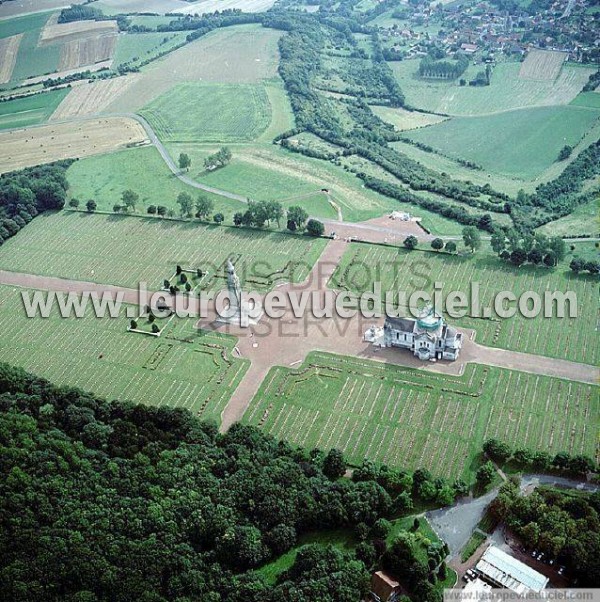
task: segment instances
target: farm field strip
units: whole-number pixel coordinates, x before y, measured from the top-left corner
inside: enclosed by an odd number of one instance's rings
[[[205,14],[217,11],[230,10],[237,9],[246,12],[262,12],[268,10],[275,2],[275,0],[200,0],[196,2],[190,3],[186,6],[172,10],[171,12],[176,14],[183,15]]]
[[[534,375],[469,364],[463,376],[447,378],[435,373],[401,368],[355,358],[312,352],[301,366],[293,369],[277,367],[271,369],[244,418],[245,422],[259,426],[275,436],[309,448],[317,447],[325,451],[335,446],[343,451],[351,462],[360,463],[363,458],[405,469],[428,468],[436,475],[451,478],[470,476],[470,464],[486,437],[497,436],[511,444],[536,449],[595,455],[595,442],[590,432],[598,422],[598,403],[595,387]]]
[[[23,34],[18,34],[10,37],[0,39],[0,84],[5,84],[11,80],[12,73],[15,65],[19,47]]]
[[[183,83],[174,87],[144,107],[139,113],[150,122],[161,142],[228,142],[251,141],[261,134],[268,126],[271,120],[272,111],[264,86],[255,84],[217,84]]]
[[[139,74],[128,74],[127,76],[91,82],[74,87],[56,109],[51,117],[52,120],[69,119],[67,118],[84,116],[102,112],[114,99],[115,95],[122,93],[126,90],[135,82],[140,78]]]
[[[532,107],[569,104],[581,91],[593,69],[564,64],[557,79],[542,81],[524,80],[519,78],[521,63],[517,62],[500,63],[494,68],[490,86],[480,87],[460,86],[458,81],[446,82],[422,79],[417,76],[418,60],[406,60],[389,64],[395,74],[409,105],[420,109],[457,116],[485,115],[510,110]]]
[[[530,51],[521,66],[519,73],[519,79],[528,79],[540,81],[553,81],[557,78],[564,63],[567,57],[567,53],[552,51],[535,49]]]
[[[113,56],[117,40],[117,34],[109,34],[95,37],[71,40],[64,43],[61,47],[59,66],[60,71],[80,68],[86,66],[91,66],[97,63],[110,60]]]
[[[484,253],[469,257],[430,253],[414,253],[370,245],[352,244],[348,249],[330,282],[330,286],[361,292],[372,286],[372,282],[381,282],[382,291],[406,291],[407,295],[416,290],[433,290],[433,282],[441,282],[445,293],[458,289],[468,294],[472,282],[479,283],[481,307],[490,305],[495,294],[501,291],[511,291],[517,295],[526,291],[534,291],[543,297],[545,291],[574,291],[577,299],[577,318],[544,318],[542,314],[534,318],[515,317],[503,320],[468,317],[449,321],[459,327],[476,329],[477,341],[485,345],[567,359],[595,365],[600,357],[594,328],[597,318],[597,286],[592,277],[573,274],[564,263],[552,270],[527,266],[516,268]]]
[[[47,44],[89,36],[94,37],[100,34],[112,33],[117,34],[118,28],[116,21],[75,21],[67,23],[56,23],[57,14],[46,22],[46,24],[41,33],[40,40],[40,44]]]
[[[97,319],[90,315],[77,320],[65,320],[55,315],[45,320],[42,328],[38,321],[28,319],[23,311],[19,289],[0,286],[0,361],[8,361],[60,384],[78,387],[109,399],[116,398],[153,405],[167,405],[186,408],[202,417],[217,420],[248,366],[248,361],[232,358],[234,339],[217,334],[198,332],[191,339],[179,325],[169,326],[159,339],[126,332],[127,321],[124,317],[116,319]]]
[[[56,108],[68,93],[68,88],[61,89],[32,95],[12,100],[5,101],[0,103],[0,130],[24,127],[38,124],[47,121]]]
[[[10,239],[0,249],[0,269],[104,283],[136,288],[139,282],[146,282],[149,289],[159,290],[165,278],[170,278],[177,263],[185,268],[209,270],[210,277],[203,284],[204,289],[219,290],[225,287],[224,265],[230,257],[237,266],[242,285],[246,284],[249,290],[264,291],[270,289],[276,282],[291,280],[298,282],[304,279],[326,244],[326,240],[221,226],[209,226],[191,222],[179,222],[167,220],[69,212],[39,216],[16,236]]]
[[[147,140],[143,127],[133,119],[121,117],[109,117],[86,120],[75,124],[69,123],[59,123],[41,126],[33,129],[15,130],[8,132],[0,132],[0,146],[4,150],[0,159],[0,173],[62,159],[82,157],[110,152],[128,145],[138,144]]]

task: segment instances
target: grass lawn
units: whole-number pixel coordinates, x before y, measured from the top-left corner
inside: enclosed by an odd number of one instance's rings
[[[389,63],[406,97],[407,104],[413,107],[451,115],[481,115],[518,108],[567,104],[576,97],[592,72],[592,68],[569,65],[564,65],[556,81],[541,81],[523,80],[518,77],[521,63],[517,62],[499,63],[493,70],[490,86],[481,87],[459,86],[459,79],[450,82],[424,79],[417,77],[419,60],[407,60]],[[463,77],[470,80],[481,69],[481,65],[470,65]]]
[[[461,158],[475,162],[485,169],[524,179],[532,179],[556,161],[560,150],[566,144],[575,146],[586,132],[600,116],[600,110],[570,106],[566,107],[544,107],[506,112],[488,116],[455,118],[436,125],[407,132],[409,139],[429,145],[454,158]],[[490,145],[490,136],[495,143]]]
[[[434,282],[442,283],[445,295],[451,291],[461,291],[468,295],[472,283],[478,283],[481,308],[493,307],[492,299],[499,291],[511,291],[517,296],[526,291],[534,291],[543,297],[545,291],[573,291],[577,298],[577,318],[546,318],[541,314],[534,318],[524,318],[518,313],[512,318],[498,319],[492,311],[492,320],[470,316],[449,321],[459,327],[475,329],[477,342],[490,346],[572,360],[595,365],[600,358],[594,327],[597,317],[597,283],[592,276],[574,274],[568,267],[568,260],[551,270],[544,267],[523,266],[516,268],[482,249],[477,254],[453,255],[442,253],[399,250],[364,244],[351,244],[337,269],[330,286],[362,292],[372,287],[372,282],[381,282],[382,291],[405,291],[407,295],[417,290],[433,291]]]
[[[224,226],[209,226],[198,223],[166,220],[156,217],[143,217],[91,214],[84,212],[62,212],[40,216],[0,248],[0,269],[134,287],[141,281],[146,282],[150,290],[160,290],[165,279],[171,277],[177,265],[207,273],[202,284],[203,289],[220,290],[226,287],[224,268],[227,259],[232,257],[242,284],[256,291],[268,290],[277,282],[292,279],[299,281],[304,279],[309,269],[304,262],[313,265],[326,244],[326,240],[287,234]]]
[[[264,86],[257,84],[206,84],[189,82],[177,85],[144,107],[140,112],[150,123],[162,142],[228,142],[253,140],[265,130],[271,121],[271,108]]]
[[[557,220],[548,223],[538,228],[538,231],[550,236],[566,236],[589,235],[598,236],[599,231],[598,216],[598,201],[594,200],[579,206],[570,214]]]
[[[223,213],[229,223],[234,212],[244,209],[244,205],[240,202],[200,191],[182,182],[173,175],[156,149],[152,146],[135,148],[82,159],[73,164],[67,171],[71,197],[80,199],[82,207],[89,198],[96,200],[99,209],[111,211],[114,204],[119,203],[123,190],[132,189],[140,195],[138,211],[144,213],[149,205],[163,205],[179,213],[179,207],[176,202],[179,193],[186,192],[195,197],[200,193],[211,198],[215,204],[215,210]]]
[[[6,101],[0,103],[0,129],[10,129],[30,126],[45,122],[51,115],[70,90],[67,88],[52,91],[12,100]]]
[[[595,387],[551,378],[471,364],[467,365],[463,376],[448,376],[356,358],[312,352],[300,366],[293,368],[276,367],[271,369],[244,417],[244,421],[258,426],[276,437],[304,447],[328,450],[334,447],[341,449],[351,463],[360,464],[365,457],[375,462],[403,469],[427,468],[437,476],[472,480],[483,441],[493,436],[512,444],[555,452],[563,449],[595,455],[595,433],[597,429],[599,404]]]
[[[90,311],[81,319],[63,319],[56,314],[47,319],[26,317],[21,300],[21,289],[0,285],[0,361],[6,361],[46,378],[57,384],[78,387],[109,399],[116,398],[151,405],[166,405],[186,408],[203,418],[219,421],[221,413],[248,366],[247,361],[238,359],[231,355],[236,339],[223,335],[193,329],[193,320],[173,320],[159,338],[127,332],[128,320],[124,315],[118,318],[95,318]]]

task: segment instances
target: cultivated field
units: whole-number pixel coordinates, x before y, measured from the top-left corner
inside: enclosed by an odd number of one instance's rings
[[[12,75],[11,81],[15,83],[21,82],[29,78],[51,74],[57,71],[60,55],[60,44],[55,44],[44,46],[39,45],[42,28],[50,16],[47,12],[9,20],[4,22],[0,21],[0,37],[4,37],[5,32],[12,32],[6,35],[13,35],[17,33],[23,33]]]
[[[56,120],[89,115],[102,112],[112,101],[117,94],[122,94],[135,82],[140,78],[140,74],[129,74],[122,77],[96,81],[80,85],[72,88],[70,92],[52,114],[51,119]]]
[[[558,76],[564,62],[567,57],[566,53],[560,52],[534,49],[530,51],[525,60],[521,65],[519,76],[520,79],[543,81],[554,81]]]
[[[524,318],[517,313],[515,317],[503,320],[468,317],[450,321],[459,327],[476,329],[476,341],[491,346],[571,360],[594,365],[600,360],[600,350],[597,344],[597,283],[592,276],[576,275],[569,270],[566,262],[551,270],[526,266],[516,268],[484,252],[469,256],[455,256],[430,252],[411,252],[368,245],[353,244],[345,254],[334,276],[333,286],[360,292],[371,288],[373,282],[381,282],[382,291],[406,291],[407,295],[416,290],[433,291],[434,282],[442,282],[444,294],[458,290],[468,294],[472,283],[479,283],[481,307],[493,306],[492,301],[495,294],[502,291],[512,291],[516,296],[526,291],[534,291],[543,297],[544,291],[573,291],[577,298],[577,318],[545,318],[542,313],[535,318]]]
[[[410,111],[400,108],[393,108],[378,106],[372,106],[371,108],[374,113],[384,121],[391,123],[398,131],[412,130],[439,123],[447,118],[443,116],[414,111]]]
[[[162,14],[181,8],[187,7],[189,3],[182,0],[98,0],[89,5],[99,9],[106,15],[113,15],[125,13],[148,12]]]
[[[139,33],[122,35],[118,35],[116,49],[114,55],[114,66],[126,63],[134,65],[168,50],[180,43],[184,42],[188,32],[183,32],[172,33],[160,32]],[[153,19],[153,17],[138,17],[138,19]],[[159,17],[154,17],[154,19],[159,19]],[[171,16],[168,20],[172,20]]]
[[[251,25],[225,28],[215,31],[173,52],[149,65],[143,70],[135,84],[116,96],[108,108],[112,112],[136,111],[176,85],[183,82],[254,83],[269,78],[275,77],[277,73],[278,53],[277,45],[281,32]]]
[[[94,64],[111,59],[115,50],[117,39],[117,34],[107,34],[89,38],[83,38],[66,41],[61,47],[61,51],[59,65],[59,70],[68,70]]]
[[[0,130],[4,129],[24,127],[41,123],[47,120],[69,91],[65,88],[59,90],[37,94],[21,98],[0,103]]]
[[[213,84],[183,83],[174,87],[144,107],[140,112],[150,123],[162,142],[219,142],[250,141],[256,139],[267,127],[271,120],[271,108],[264,86],[257,84]]]
[[[171,12],[184,15],[205,14],[219,11],[237,9],[247,12],[260,12],[268,10],[275,2],[275,0],[202,0],[192,3],[187,3],[187,6],[177,8]]]
[[[40,13],[43,11],[48,11],[55,9],[64,8],[70,6],[70,3],[63,0],[17,0],[4,2],[0,3],[0,20],[8,20],[21,15],[26,15],[32,13]]]
[[[349,461],[358,464],[365,458],[403,469],[429,468],[435,475],[451,478],[473,476],[474,459],[486,437],[496,436],[514,445],[553,452],[566,451],[596,456],[594,432],[598,429],[599,405],[595,387],[538,376],[469,364],[460,378],[348,357],[312,352],[301,366],[294,369],[275,367],[269,373],[243,419],[274,435],[310,449],[315,447],[325,450],[335,447],[343,450]]]
[[[458,81],[451,82],[424,80],[417,76],[419,62],[416,59],[390,63],[409,105],[418,108],[451,115],[481,115],[518,108],[569,104],[578,94],[594,69],[567,64],[562,69],[557,79],[552,81],[542,81],[524,80],[519,77],[521,63],[500,63],[493,70],[490,86],[476,87],[467,86],[461,87]],[[480,66],[470,66],[465,76],[469,78],[475,75]]]
[[[82,157],[110,152],[129,145],[138,144],[146,140],[145,131],[137,121],[129,118],[110,117],[112,118],[98,118],[73,124],[65,123],[48,125],[35,128],[0,133],[0,145],[2,152],[0,159],[0,173],[45,163],[61,159]]]
[[[218,421],[221,413],[248,366],[246,361],[235,358],[232,354],[235,339],[214,333],[206,333],[192,329],[193,321],[172,321],[158,338],[126,332],[128,321],[126,317],[97,319],[89,312],[84,318],[65,320],[56,315],[41,321],[25,317],[19,289],[0,285],[0,359],[22,367],[58,384],[78,387],[109,399],[117,398],[150,405],[168,405],[174,407],[183,407],[204,418]]]
[[[46,24],[42,30],[40,38],[40,45],[46,44],[61,43],[69,40],[89,37],[93,38],[101,34],[118,33],[118,27],[115,21],[77,21],[66,23],[57,23],[54,15]]]
[[[159,290],[165,278],[170,277],[178,264],[191,269],[201,268],[206,274],[202,288],[209,290],[220,290],[226,287],[224,268],[228,257],[237,265],[240,282],[250,289],[258,291],[270,289],[276,282],[289,280],[302,281],[306,276],[309,268],[317,259],[325,245],[325,240],[222,226],[210,226],[151,218],[97,215],[80,212],[40,216],[0,247],[0,269],[126,286],[135,288],[140,281],[147,282],[150,289]],[[257,261],[263,262],[255,267]]]
[[[16,61],[19,46],[22,38],[22,34],[18,34],[7,38],[0,39],[0,85],[10,81]]]
[[[550,236],[556,235],[561,236],[591,235],[595,237],[599,236],[600,225],[598,223],[598,201],[596,200],[578,207],[569,215],[548,223],[537,229],[543,233]]]
[[[559,107],[543,107],[511,111],[487,116],[454,118],[440,124],[412,131],[407,134],[411,139],[429,145],[452,157],[470,160],[489,170],[525,179],[533,179],[555,162],[562,147],[566,144],[575,146],[600,117],[600,110],[571,106]],[[491,137],[495,143],[488,143]]]

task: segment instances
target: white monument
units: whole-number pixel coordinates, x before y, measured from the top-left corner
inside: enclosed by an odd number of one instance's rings
[[[228,259],[225,269],[227,280],[227,285],[229,302],[229,306],[220,313],[217,321],[232,324],[238,324],[243,327],[258,323],[263,314],[262,307],[259,302],[254,299],[250,302],[244,298],[239,279],[235,271],[235,268],[230,259]]]

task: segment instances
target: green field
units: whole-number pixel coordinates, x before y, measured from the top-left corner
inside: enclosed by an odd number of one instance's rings
[[[44,26],[50,15],[50,11],[45,13],[34,13],[29,15],[7,19],[0,20],[0,38],[10,37],[31,30],[40,29]]]
[[[573,106],[580,106],[584,107],[600,109],[600,93],[592,91],[593,92],[588,92],[580,93],[570,104]]]
[[[514,317],[501,320],[497,318],[487,319],[469,316],[451,321],[460,327],[475,329],[478,343],[519,351],[566,359],[595,365],[600,358],[595,327],[597,319],[597,282],[592,276],[575,275],[564,262],[552,270],[540,267],[524,266],[517,268],[483,251],[472,255],[468,253],[462,256],[418,251],[410,252],[366,244],[351,244],[333,277],[333,286],[361,292],[372,287],[372,282],[381,282],[382,291],[406,291],[407,295],[418,290],[433,292],[434,281],[442,284],[444,294],[454,291],[469,293],[471,283],[479,283],[481,308],[492,306],[492,300],[497,292],[510,291],[517,295],[526,291],[534,291],[543,297],[544,291],[573,291],[577,298],[577,318],[546,318],[541,314],[534,318],[524,318],[518,312]]]
[[[0,129],[8,129],[24,127],[38,124],[47,121],[60,103],[69,92],[68,88],[52,91],[12,100],[0,102]]]
[[[600,110],[569,106],[565,107],[544,107],[511,111],[487,116],[454,118],[445,122],[405,133],[408,138],[435,148],[451,157],[464,159],[477,163],[485,169],[525,179],[532,179],[554,163],[562,147],[567,144],[575,147],[586,131],[600,118]],[[495,143],[490,145],[490,136]]]
[[[156,149],[152,146],[141,148],[134,148],[108,154],[81,159],[72,165],[67,172],[71,196],[80,200],[83,206],[88,198],[97,201],[98,209],[111,211],[114,204],[120,202],[121,193],[126,189],[131,189],[139,194],[140,200],[137,210],[144,213],[149,205],[163,205],[178,212],[179,208],[176,202],[179,193],[188,192],[195,197],[201,192],[182,182],[172,174]],[[203,192],[215,202],[215,211],[221,211],[230,222],[234,211],[244,210],[244,205],[237,201]]]
[[[138,64],[143,61],[153,57],[160,53],[168,50],[185,41],[186,36],[185,32],[169,33],[164,32],[160,33],[155,32],[153,33],[132,33],[119,36],[113,59],[113,65],[117,66],[124,63]]]
[[[591,235],[596,237],[599,235],[600,227],[598,220],[599,201],[595,200],[580,206],[576,207],[572,213],[559,219],[548,223],[538,228],[538,231],[548,235],[566,236]]]
[[[35,16],[40,17],[41,15],[33,15],[24,18],[28,20],[28,29],[25,31],[18,50],[16,62],[11,78],[11,82],[16,83],[20,82],[28,78],[49,74],[56,72],[58,68],[60,55],[60,45],[52,45],[38,46],[41,30],[51,13],[43,13],[43,20],[41,24],[32,18]]]
[[[305,264],[313,265],[327,242],[323,239],[223,226],[209,226],[194,222],[184,222],[152,218],[89,214],[82,211],[41,215],[0,248],[0,269],[132,287],[143,281],[147,283],[149,289],[158,290],[165,279],[170,277],[178,264],[191,269],[201,268],[206,274],[202,288],[216,291],[225,288],[224,266],[227,259],[231,258],[237,266],[240,282],[253,290],[268,291],[276,282],[288,280],[302,281],[309,271]]]
[[[482,87],[460,86],[458,80],[450,82],[424,79],[417,77],[419,60],[407,60],[389,63],[405,95],[407,104],[416,108],[452,115],[482,115],[512,109],[529,107],[567,104],[573,100],[582,89],[593,69],[577,66],[565,65],[556,81],[543,81],[521,80],[518,76],[521,64],[517,62],[500,63],[494,68],[491,80],[491,85]],[[482,69],[481,65],[470,65],[463,78],[469,79]]]
[[[482,443],[487,438],[496,437],[513,445],[553,452],[562,450],[594,456],[600,406],[595,387],[551,378],[471,364],[466,365],[464,376],[449,376],[355,358],[312,352],[301,366],[293,369],[277,367],[271,369],[244,418],[246,422],[256,425],[273,435],[310,449],[315,447],[325,450],[335,447],[343,450],[349,461],[358,464],[365,458],[402,469],[429,468],[436,476],[472,478]]]
[[[21,300],[21,289],[0,286],[0,359],[44,377],[59,385],[74,386],[108,399],[117,398],[150,405],[166,405],[185,408],[204,418],[220,421],[220,415],[248,366],[248,362],[233,357],[232,352],[236,340],[231,337],[196,330],[193,320],[172,321],[159,338],[126,332],[128,321],[124,315],[118,318],[95,318],[90,311],[81,319],[63,319],[56,315],[44,320],[26,318]]]
[[[265,89],[262,85],[245,84],[217,84],[183,83],[171,89],[144,107],[140,112],[150,123],[162,141],[179,142],[218,142],[251,141],[258,137],[267,127],[271,120],[271,109]]]

